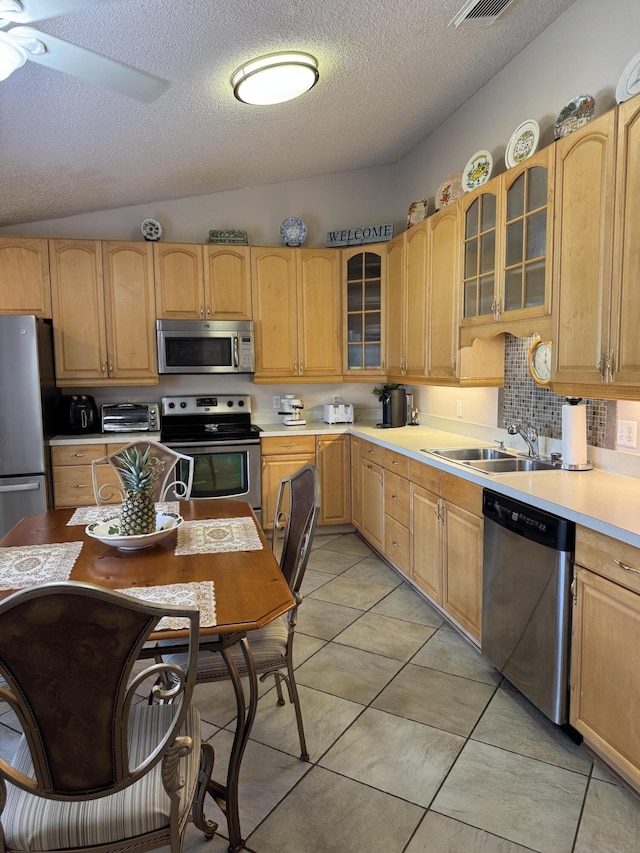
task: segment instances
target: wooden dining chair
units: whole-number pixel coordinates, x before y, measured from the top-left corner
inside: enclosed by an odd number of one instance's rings
[[[260,629],[247,632],[248,644],[255,667],[261,681],[273,674],[275,681],[278,705],[284,705],[282,682],[286,685],[290,701],[294,705],[301,750],[301,759],[307,761],[309,756],[306,744],[300,701],[294,674],[293,655],[293,643],[297,618],[297,610],[303,600],[300,591],[320,510],[319,476],[316,467],[310,464],[280,482],[276,505],[273,534],[273,552],[280,555],[279,564],[297,604],[286,614]],[[197,662],[196,683],[214,682],[229,679],[229,673],[220,652],[200,651]],[[247,676],[247,665],[241,650],[237,644],[231,647],[230,652],[240,675]],[[164,653],[163,660],[181,665],[186,662],[184,655]]]
[[[9,852],[84,851],[118,853],[149,850],[168,845],[172,853],[180,853],[190,813],[196,826],[210,839],[218,825],[205,819],[202,806],[213,765],[213,748],[201,743],[199,711],[191,704],[198,650],[198,610],[193,607],[156,606],[98,586],[72,581],[43,584],[15,593],[0,603],[0,671],[6,682],[0,691],[19,719],[23,734],[13,761],[0,760],[0,848]],[[134,675],[134,666],[149,635],[163,616],[180,618],[190,633],[184,669],[156,662]],[[153,683],[169,666],[174,702],[165,704],[161,686],[155,688],[157,703],[140,702],[141,686]]]
[[[114,502],[115,497],[120,501],[125,497],[120,471],[121,467],[117,458],[125,451],[133,448],[143,455],[151,447],[151,464],[156,474],[154,489],[154,501],[177,500],[187,500],[190,496],[193,481],[194,461],[192,457],[177,452],[158,442],[150,440],[140,440],[129,444],[92,462],[92,478],[94,494],[97,505]],[[104,482],[100,467],[106,464],[115,472],[119,486],[111,482]]]

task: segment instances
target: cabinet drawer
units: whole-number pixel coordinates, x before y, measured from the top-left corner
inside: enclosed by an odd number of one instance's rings
[[[384,449],[384,468],[404,478],[408,478],[409,474],[409,457],[388,449]]]
[[[640,593],[640,549],[579,525],[576,530],[575,562],[635,592]],[[617,565],[613,560],[618,560],[625,565],[627,569]]]
[[[305,453],[315,454],[315,445],[316,437],[313,435],[298,435],[292,434],[275,437],[266,437],[261,439],[261,452],[263,456],[272,455],[294,454]]]
[[[95,505],[96,503],[92,480],[92,465],[70,465],[53,468],[53,476],[54,498],[56,508]],[[108,464],[98,466],[98,486],[108,483],[115,486],[119,485],[119,479],[115,471]],[[121,497],[117,492],[111,500],[102,499],[102,503],[120,503]]]
[[[409,469],[409,478],[411,482],[429,491],[440,494],[440,482],[441,472],[439,469],[424,463],[411,459]]]
[[[76,445],[60,445],[52,447],[52,464],[55,466],[73,466],[89,464],[94,460],[105,456],[108,451],[106,444],[78,444]],[[109,452],[116,447],[110,447]]]
[[[442,477],[441,495],[446,500],[478,516],[482,516],[482,487],[456,476],[443,472]]]
[[[386,471],[384,483],[385,489],[385,512],[405,526],[409,527],[409,481],[400,476],[389,471]]]
[[[408,528],[391,516],[387,514],[385,518],[385,554],[389,560],[406,574],[409,574],[410,537]]]
[[[374,463],[380,466],[384,467],[384,449],[380,446],[367,441],[362,441],[361,446],[361,459],[363,459]]]

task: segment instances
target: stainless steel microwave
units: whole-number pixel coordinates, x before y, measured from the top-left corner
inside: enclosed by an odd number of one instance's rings
[[[254,329],[252,321],[243,321],[157,320],[158,365],[160,374],[254,373]]]

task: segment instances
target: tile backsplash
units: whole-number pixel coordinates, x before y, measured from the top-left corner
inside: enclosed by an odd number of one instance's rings
[[[550,438],[561,439],[562,427],[562,407],[566,402],[566,398],[557,396],[552,390],[537,385],[533,380],[528,369],[528,353],[534,336],[519,339],[507,333],[505,344],[505,374],[504,385],[500,392],[498,409],[500,420],[499,426],[503,428],[519,419],[529,420],[537,429],[540,435]],[[616,402],[587,398],[583,398],[587,408],[587,443],[592,446],[613,449],[615,445],[616,413]]]

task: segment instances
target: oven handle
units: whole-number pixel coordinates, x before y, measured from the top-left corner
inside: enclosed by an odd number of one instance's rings
[[[193,450],[199,453],[212,453],[218,448],[234,448],[241,450],[249,446],[260,445],[260,438],[255,439],[249,439],[241,441],[234,440],[230,441],[223,441],[212,443],[208,442],[198,443],[192,441],[181,443],[182,442],[160,441],[166,446],[180,451],[189,455],[189,450]]]

